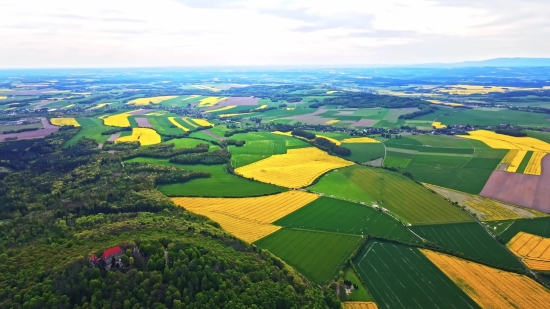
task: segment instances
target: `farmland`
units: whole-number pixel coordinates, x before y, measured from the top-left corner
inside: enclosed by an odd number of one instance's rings
[[[313,282],[320,283],[326,282],[336,275],[346,260],[351,254],[360,244],[363,239],[359,236],[338,234],[291,229],[282,229],[260,240],[255,242],[257,246],[268,250],[276,255],[297,269]]]
[[[306,186],[310,184],[321,175],[328,171],[353,164],[351,162],[335,157],[329,155],[325,152],[315,148],[292,149],[288,150],[286,154],[278,155],[274,155],[268,158],[239,168],[235,170],[236,173],[245,177],[289,188],[298,188]]]
[[[506,243],[507,243],[515,236],[520,232],[523,232],[543,237],[550,238],[550,218],[536,218],[532,219],[524,219],[516,220],[510,225],[500,234],[500,238]]]
[[[351,166],[331,173],[320,179],[311,189],[313,191],[357,201],[369,202],[373,201],[380,206],[389,210],[407,223],[413,224],[422,224],[442,222],[467,222],[473,220],[468,215],[435,194],[429,191],[420,185],[397,173],[375,168],[359,166]]]
[[[370,207],[363,205],[325,197],[321,197],[304,207],[274,222],[273,224],[291,228],[297,228],[342,233],[361,235],[369,235],[398,240],[405,243],[421,244],[420,239],[413,234],[403,225],[388,215],[380,212]]]
[[[80,139],[85,137],[90,138],[95,140],[99,143],[104,143],[108,139],[109,135],[104,135],[100,134],[113,128],[104,126],[100,119],[88,118],[77,118],[77,122],[81,125],[80,131],[65,143],[65,146],[71,146],[76,144]]]
[[[531,269],[549,271],[550,269],[550,250],[548,250],[550,246],[550,238],[546,238],[522,232],[520,232],[510,241],[506,245],[512,253],[521,258],[526,265]]]
[[[355,266],[373,298],[380,308],[454,308],[458,309],[479,307],[418,250],[405,246],[376,240],[372,240],[367,245],[358,255],[354,262]]]
[[[469,296],[483,308],[543,308],[550,300],[550,291],[539,283],[528,277],[513,273],[501,271],[497,269],[463,260],[452,256],[427,250],[421,250],[423,254],[462,289]]]
[[[131,142],[139,142],[143,146],[158,144],[161,142],[161,137],[155,130],[147,128],[133,128],[131,136],[126,136],[118,138],[114,143]]]
[[[503,266],[508,268],[519,269],[523,268],[516,258],[487,233],[483,227],[477,222],[470,223],[448,224],[413,226],[411,229],[422,237],[442,247],[464,255],[464,256],[495,265]]]
[[[76,119],[72,118],[51,118],[50,121],[52,125],[61,126],[69,126],[80,127],[80,125]]]

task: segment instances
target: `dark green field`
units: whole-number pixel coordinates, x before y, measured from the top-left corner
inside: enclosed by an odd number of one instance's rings
[[[352,161],[360,163],[364,163],[380,158],[384,157],[384,145],[381,143],[343,143],[341,146],[351,149],[351,156],[346,157],[346,159]]]
[[[484,125],[497,125],[501,123],[507,123],[512,125],[525,126],[535,126],[548,125],[547,115],[539,113],[534,113],[504,109],[485,110],[475,109],[468,110],[464,110],[455,113],[449,116],[443,116],[437,119],[445,125],[457,124]]]
[[[81,126],[81,130],[64,144],[65,147],[75,145],[80,139],[84,137],[93,139],[100,143],[104,143],[111,135],[103,135],[100,133],[113,129],[113,127],[104,126],[102,119],[90,118],[78,118],[76,119]]]
[[[504,247],[500,244],[477,222],[470,223],[446,224],[419,226],[414,226],[410,228],[422,237],[442,247],[458,252],[460,252],[469,257],[479,260],[492,263],[494,265],[500,265],[511,268],[519,269],[523,269],[522,264]]]
[[[273,185],[257,182],[239,177],[226,173],[226,165],[183,165],[168,162],[168,159],[140,158],[135,158],[126,162],[139,162],[172,166],[189,170],[202,171],[211,173],[211,178],[207,178],[195,179],[185,183],[172,184],[157,186],[159,191],[168,196],[185,196],[208,197],[238,197],[255,196],[271,194],[282,192],[287,190]]]
[[[387,238],[394,239],[405,243],[422,244],[422,241],[412,233],[407,228],[397,221],[384,213],[367,206],[340,200],[324,197],[320,197],[315,201],[275,222],[273,224],[285,227],[291,227],[333,232],[348,233],[360,235],[372,235]]]
[[[435,194],[426,189],[422,186],[399,174],[382,169],[356,165],[340,169],[336,172],[329,173],[310,188],[314,191],[349,199],[367,202],[374,200],[381,207],[386,208],[397,215],[403,220],[411,224],[447,222],[465,222],[474,221],[471,217]],[[361,195],[369,197],[370,199],[360,200]]]
[[[516,172],[519,173],[524,173],[525,170],[530,160],[533,155],[533,151],[528,151],[523,159]]]
[[[524,232],[545,237],[550,238],[550,218],[546,217],[544,218],[522,219],[516,220],[503,232],[500,234],[500,238],[506,243],[510,241],[518,232]]]
[[[327,282],[334,277],[351,254],[360,244],[363,238],[358,236],[300,230],[294,229],[282,229],[254,243],[259,247],[265,248],[304,274],[307,278],[316,283],[322,283]]]
[[[155,116],[153,117],[147,117],[147,118],[149,122],[159,134],[177,135],[185,132],[180,128],[179,128],[169,121],[167,117],[163,116]],[[188,124],[186,127],[189,126]]]
[[[442,272],[421,253],[416,249],[402,245],[372,240],[358,255],[354,262],[356,268],[364,281],[369,292],[380,309],[406,308],[415,309],[447,308],[452,309],[479,308],[476,303],[472,300]]]
[[[285,154],[287,149],[284,140],[265,140],[263,141],[251,141],[247,142],[244,146],[240,147],[233,146],[229,146],[229,150],[232,154],[231,161],[233,167],[236,168],[244,166],[252,163],[269,157],[275,154]]]
[[[545,142],[550,143],[550,132],[533,131],[527,130],[523,132],[525,132],[530,137],[536,138]]]

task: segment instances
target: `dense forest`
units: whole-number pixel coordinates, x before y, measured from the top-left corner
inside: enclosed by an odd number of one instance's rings
[[[227,234],[214,222],[174,206],[171,200],[154,189],[157,184],[182,182],[199,177],[211,177],[208,173],[140,163],[122,163],[128,158],[139,156],[161,157],[208,153],[205,144],[192,148],[175,149],[172,144],[136,149],[132,147],[113,153],[101,152],[96,141],[84,138],[74,146],[63,148],[64,143],[79,131],[76,127],[63,129],[41,140],[23,140],[0,145],[0,164],[9,171],[0,174],[0,295],[0,308],[211,308],[215,307],[236,308],[339,308],[340,304],[331,289],[320,289],[268,252],[262,251]],[[123,266],[114,270],[91,266],[89,262],[91,254],[100,255],[106,249],[117,245],[124,249]]]

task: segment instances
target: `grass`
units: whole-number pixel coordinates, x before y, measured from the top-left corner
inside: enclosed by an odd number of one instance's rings
[[[159,134],[177,135],[185,132],[180,128],[176,127],[174,124],[169,121],[167,117],[160,116],[156,116],[154,117],[147,117],[147,118],[149,122]],[[186,127],[189,127],[187,126],[181,122],[177,122],[179,123]]]
[[[476,222],[471,223],[445,224],[420,226],[412,227],[412,230],[422,237],[440,246],[454,251],[463,253],[464,255],[481,261],[516,269],[523,269],[522,265],[506,248],[501,245],[491,236],[487,232],[480,224]]]
[[[174,148],[178,149],[179,148],[193,148],[199,144],[209,144],[210,148],[208,150],[213,151],[217,149],[220,149],[220,147],[216,145],[213,145],[205,141],[196,139],[188,138],[180,138],[178,139],[172,139],[164,142],[161,144],[174,144]]]
[[[353,251],[359,246],[362,238],[358,236],[336,234],[332,233],[317,232],[292,229],[282,229],[256,242],[257,246],[268,250],[295,268],[303,274],[310,280],[316,283],[325,283],[334,278],[344,263],[350,256]]]
[[[111,135],[102,135],[103,132],[114,129],[112,127],[108,127],[103,125],[103,121],[99,119],[93,118],[78,118],[76,119],[81,126],[80,130],[77,134],[67,141],[64,145],[65,147],[74,145],[81,139],[85,137],[96,140],[99,143],[105,143],[110,136]]]
[[[457,124],[484,125],[497,125],[503,123],[514,125],[527,126],[547,126],[549,123],[546,114],[534,113],[520,111],[516,111],[507,109],[491,111],[473,109],[469,110],[463,110],[448,116],[443,116],[437,119],[446,125]]]
[[[473,220],[472,218],[440,197],[404,176],[397,173],[378,168],[354,165],[346,168],[342,168],[325,176],[319,180],[317,184],[310,188],[314,191],[354,200],[362,195],[369,197],[364,202],[375,200],[379,206],[387,209],[396,214],[404,221],[411,224],[447,222],[468,222]]]
[[[277,193],[287,190],[270,184],[261,183],[235,176],[227,173],[225,165],[183,165],[168,162],[168,159],[140,158],[134,158],[125,162],[138,162],[163,165],[176,167],[188,170],[201,171],[211,173],[211,178],[207,178],[195,179],[185,183],[172,184],[159,186],[158,190],[162,193],[168,196],[185,196],[208,197],[240,197],[265,195]]]
[[[403,225],[385,213],[378,211],[371,207],[350,202],[324,197],[320,198],[290,214],[274,222],[273,224],[285,227],[290,227],[314,230],[361,235],[372,235],[397,240],[401,242],[421,245],[422,241]]]
[[[392,168],[396,168],[400,169],[401,168],[405,168],[408,166],[412,159],[405,158],[393,156],[391,153],[388,153],[388,156],[385,157],[384,162],[384,166]]]
[[[345,158],[351,161],[362,163],[368,162],[378,158],[384,157],[384,145],[381,143],[345,143],[340,146],[348,148],[351,150],[351,155]]]
[[[521,163],[516,171],[516,173],[524,173],[527,166],[530,160],[533,155],[533,151],[528,151],[524,158],[523,159]]]
[[[446,308],[450,309],[479,308],[468,296],[418,250],[405,246],[376,240],[370,241],[354,261],[355,266],[370,293],[380,309],[401,308],[419,309],[432,308]]]
[[[265,140],[263,141],[253,141],[247,142],[244,146],[240,147],[233,146],[229,146],[229,150],[232,155],[231,162],[233,167],[236,168],[244,166],[252,163],[269,157],[275,154],[285,154],[287,149],[284,140]]]
[[[373,300],[371,296],[355,272],[350,268],[346,268],[344,271],[344,279],[353,283],[351,284],[357,285],[358,289],[353,289],[350,294],[346,296],[346,301],[363,301],[368,302]]]
[[[504,231],[500,234],[500,238],[506,243],[508,242],[520,231],[544,237],[550,238],[550,218],[546,217],[546,218],[520,219],[516,220]]]
[[[26,129],[32,129],[36,128],[41,129],[43,128],[43,126],[41,122],[36,122],[38,123],[25,124],[21,125],[5,126],[0,126],[0,134],[4,133],[4,132],[17,130]]]

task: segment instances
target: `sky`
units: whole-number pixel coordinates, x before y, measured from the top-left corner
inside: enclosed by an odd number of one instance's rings
[[[550,57],[550,0],[330,0],[150,0],[1,0],[0,5],[0,68],[71,68],[205,66],[334,66],[387,65],[481,60],[500,57]]]

